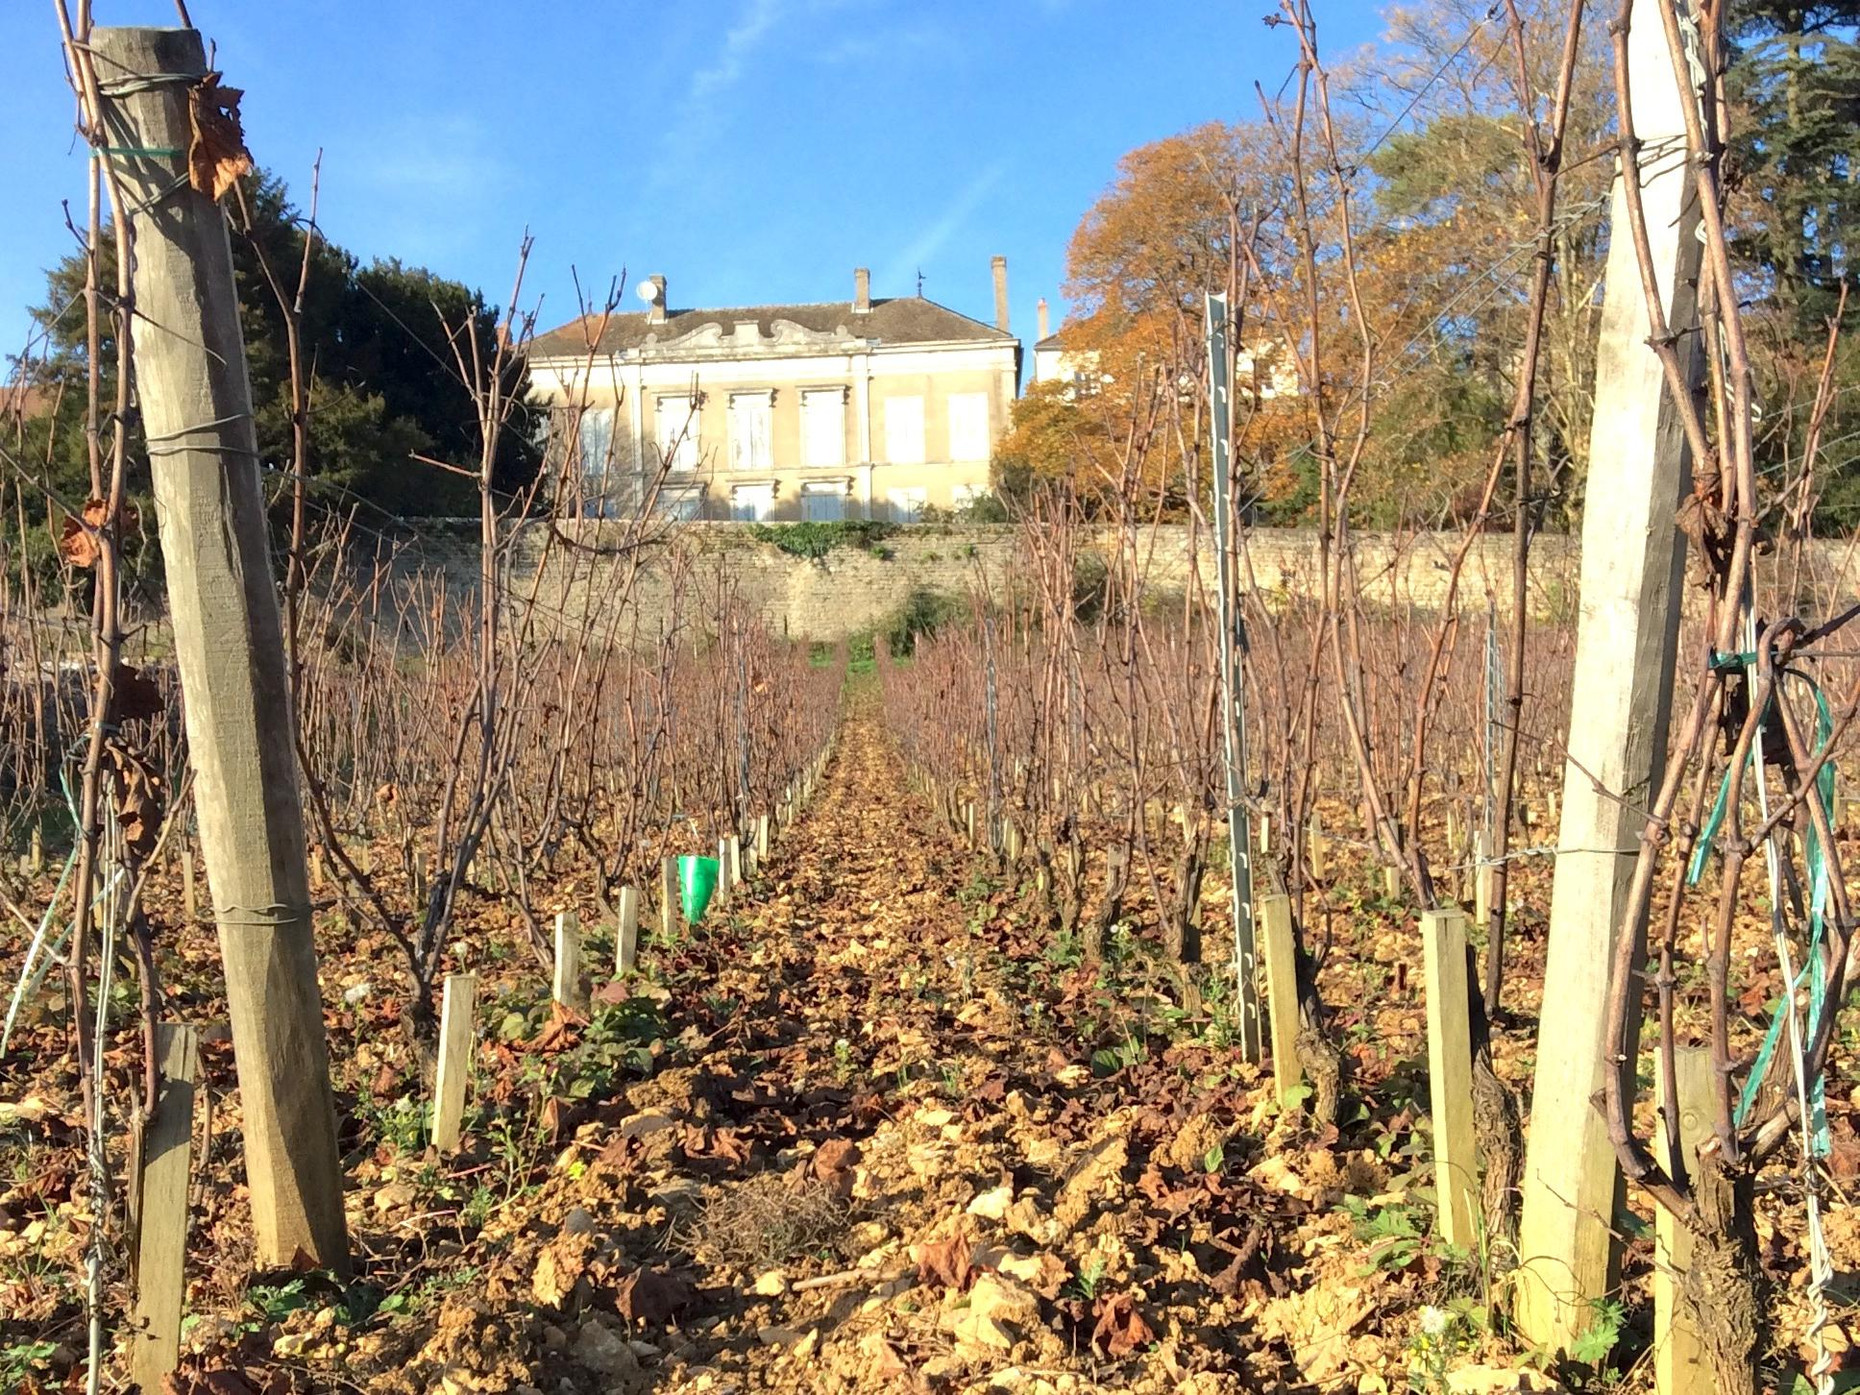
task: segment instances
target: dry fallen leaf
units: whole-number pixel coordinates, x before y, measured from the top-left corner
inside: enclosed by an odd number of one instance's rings
[[[925,1283],[934,1282],[943,1287],[964,1292],[973,1281],[975,1273],[971,1260],[971,1244],[965,1232],[959,1231],[945,1240],[925,1243],[919,1251],[919,1281]]]
[[[1137,1309],[1134,1301],[1127,1293],[1101,1295],[1094,1303],[1093,1312],[1097,1319],[1091,1341],[1113,1358],[1121,1358],[1146,1345],[1154,1339],[1154,1334]]]
[[[615,1289],[614,1305],[620,1316],[629,1322],[663,1324],[683,1311],[695,1300],[695,1291],[687,1281],[675,1275],[659,1270],[633,1270],[620,1280]]]

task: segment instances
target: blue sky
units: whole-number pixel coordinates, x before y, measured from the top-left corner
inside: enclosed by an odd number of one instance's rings
[[[525,228],[536,238],[524,300],[543,298],[540,328],[574,314],[574,278],[603,289],[611,276],[667,275],[674,307],[850,298],[853,266],[871,267],[874,295],[910,295],[921,268],[926,295],[980,318],[991,318],[990,255],[1008,256],[1014,330],[1031,342],[1037,298],[1047,296],[1059,323],[1065,242],[1126,149],[1206,120],[1255,116],[1254,80],[1276,89],[1295,58],[1290,32],[1261,24],[1275,0],[992,0],[688,0],[547,7],[506,1],[189,0],[193,20],[216,44],[227,84],[244,89],[248,146],[302,195],[319,148],[323,153],[321,223],[330,237],[364,257],[396,256],[468,282],[502,303]],[[0,7],[0,110],[8,136],[7,209],[0,221],[0,353],[19,352],[46,267],[73,247],[60,201],[81,211],[85,180],[49,2],[16,0]],[[1322,7],[1320,39],[1331,59],[1374,38],[1379,22],[1367,0],[1333,0]],[[171,0],[96,0],[99,23],[172,24]]]

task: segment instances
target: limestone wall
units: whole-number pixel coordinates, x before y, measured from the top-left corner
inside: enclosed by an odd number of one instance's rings
[[[1013,526],[927,524],[901,528],[866,548],[842,544],[819,558],[796,557],[735,524],[687,524],[646,546],[628,622],[647,632],[679,622],[675,593],[706,595],[727,584],[776,629],[798,639],[830,641],[884,626],[920,591],[955,597],[1004,594],[1023,542]],[[543,563],[538,597],[543,614],[569,624],[605,625],[622,562],[601,554],[625,540],[625,524],[587,519],[566,525],[564,536],[589,546],[585,552],[551,539],[547,525],[524,524],[512,562],[512,590],[526,591]],[[1367,534],[1357,540],[1354,560],[1365,592],[1375,603],[1435,611],[1443,602],[1458,534],[1420,534],[1399,539]],[[431,523],[405,536],[391,566],[404,575],[420,570],[443,575],[449,590],[462,597],[478,583],[477,524]],[[1268,593],[1311,595],[1318,582],[1317,538],[1309,531],[1260,529],[1248,535],[1249,584]],[[1139,545],[1146,583],[1160,594],[1181,591],[1198,565],[1204,580],[1212,579],[1213,559],[1210,537],[1173,526],[1143,533]],[[1576,549],[1573,538],[1548,535],[1536,540],[1533,569],[1533,609],[1543,616],[1567,618],[1574,610]],[[1511,538],[1495,533],[1475,541],[1461,586],[1460,606],[1483,611],[1489,596],[1509,608]],[[1091,535],[1082,551],[1088,557],[1116,544],[1108,535]]]

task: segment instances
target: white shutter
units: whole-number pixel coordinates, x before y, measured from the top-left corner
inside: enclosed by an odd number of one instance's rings
[[[771,392],[763,391],[733,394],[729,400],[730,450],[730,467],[734,470],[766,470],[771,464],[770,429]]]
[[[687,472],[696,469],[699,447],[698,435],[699,419],[693,408],[693,399],[688,396],[666,396],[656,399],[655,418],[657,442],[661,456],[672,470]]]
[[[925,459],[923,398],[919,396],[888,397],[884,401],[884,412],[887,459],[890,463],[923,463]]]
[[[801,504],[804,521],[840,521],[844,516],[845,497],[844,486],[837,484],[810,485],[803,485]]]
[[[952,461],[963,462],[983,461],[989,458],[988,398],[986,393],[951,394],[948,401],[949,435],[949,456]]]
[[[751,453],[752,458],[751,469],[768,470],[773,466],[771,436],[772,394],[765,393],[758,395],[752,407]]]
[[[610,464],[613,440],[614,412],[611,407],[588,408],[582,414],[579,427],[578,446],[582,476],[585,481],[596,483],[604,479]]]
[[[845,390],[836,388],[805,391],[802,398],[803,438],[803,464],[807,467],[832,467],[844,464],[845,444]]]
[[[910,523],[921,521],[927,501],[927,490],[922,487],[905,487],[888,490],[888,502],[893,522]]]

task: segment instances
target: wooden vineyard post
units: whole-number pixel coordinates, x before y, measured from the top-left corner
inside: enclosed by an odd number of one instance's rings
[[[740,836],[735,833],[730,833],[727,840],[731,882],[733,887],[745,882],[745,863]]]
[[[1383,868],[1383,881],[1385,898],[1392,901],[1398,899],[1401,894],[1401,884],[1399,870],[1391,865]]]
[[[580,926],[575,912],[571,910],[558,911],[555,922],[552,996],[556,1002],[577,1010],[583,1010],[586,1006],[580,988],[582,953]]]
[[[432,1141],[441,1154],[453,1152],[459,1144],[466,1089],[472,1063],[477,976],[471,973],[447,975],[443,985]],[[560,931],[558,927],[558,964],[560,953]]]
[[[1644,934],[1644,926],[1622,926],[1650,786],[1656,782],[1667,745],[1685,555],[1685,540],[1676,522],[1691,472],[1682,425],[1651,340],[1653,331],[1621,175],[1617,174],[1598,343],[1591,437],[1593,457],[1610,465],[1590,475],[1585,500],[1570,723],[1529,1133],[1522,1189],[1515,1318],[1528,1341],[1545,1348],[1564,1349],[1593,1321],[1594,1304],[1612,1289],[1618,1254],[1611,1227],[1622,1189],[1616,1154],[1593,1098],[1602,1087],[1606,1007],[1617,933]],[[1684,153],[1686,109],[1697,94],[1680,90],[1657,4],[1635,0],[1627,24],[1627,63],[1638,158],[1625,177],[1638,179],[1659,301],[1686,379],[1698,363],[1697,288],[1701,258],[1697,188]],[[1630,1039],[1609,1048],[1637,1052],[1637,1023],[1631,1013]]]
[[[772,846],[771,818],[768,814],[758,816],[755,832],[755,849],[758,863],[766,862],[770,855]]]
[[[1326,847],[1322,830],[1321,817],[1314,810],[1311,815],[1307,837],[1307,845],[1310,875],[1314,882],[1322,883],[1326,876]]]
[[[636,887],[626,886],[619,890],[616,931],[615,964],[616,976],[624,976],[634,970],[636,964],[639,914],[639,893]]]
[[[1304,1081],[1296,1050],[1300,1018],[1298,996],[1296,956],[1289,895],[1275,894],[1260,898],[1259,919],[1263,935],[1275,1090],[1281,1107],[1289,1107],[1291,1093]]]
[[[1657,1395],[1712,1395],[1714,1380],[1692,1317],[1681,1300],[1680,1289],[1692,1255],[1692,1233],[1663,1206],[1656,1206],[1655,1249],[1653,1277],[1655,1378]],[[1712,1136],[1713,1074],[1709,1049],[1693,1047],[1676,1050],[1677,1109],[1662,1098],[1656,1151],[1672,1176],[1689,1175],[1698,1163],[1698,1148]],[[1678,1118],[1677,1150],[1671,1137],[1670,1122],[1675,1112]]]
[[[669,945],[674,941],[678,925],[679,911],[677,864],[676,857],[668,854],[662,857],[661,864],[660,901],[660,927],[662,940]]]
[[[730,849],[730,839],[726,834],[717,839],[716,856],[718,870],[713,898],[719,906],[728,905],[731,900],[734,887]]]
[[[1429,1085],[1435,1165],[1435,1185],[1442,1237],[1451,1245],[1478,1252],[1477,1168],[1471,1087],[1471,1048],[1466,960],[1466,918],[1463,911],[1451,909],[1423,911],[1422,920],[1429,1050]]]
[[[187,152],[194,139],[189,96],[208,72],[200,34],[191,29],[97,28],[89,42],[104,80],[99,133],[128,207],[116,210],[133,248],[134,372],[152,479],[202,851],[215,912],[238,1078],[257,1267],[318,1266],[346,1275],[349,1261],[339,1150],[320,996],[288,676],[230,241],[219,204],[190,185]]]
[[[964,804],[964,822],[968,847],[973,850],[977,845],[976,822],[976,808],[974,802],[970,801]]]
[[[156,1110],[144,1134],[141,1170],[136,1275],[136,1335],[131,1357],[131,1376],[143,1391],[159,1391],[178,1362],[185,1293],[185,1261],[194,1112],[199,1056],[199,1034],[193,1026],[165,1023],[156,1027],[156,1050],[160,1064],[161,1083]]]

